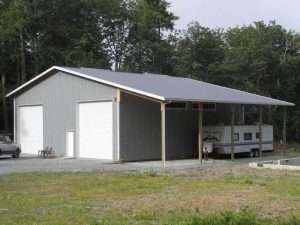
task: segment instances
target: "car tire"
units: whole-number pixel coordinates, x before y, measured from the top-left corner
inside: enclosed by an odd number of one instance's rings
[[[18,153],[16,153],[12,155],[12,158],[19,158],[20,156],[20,154]]]

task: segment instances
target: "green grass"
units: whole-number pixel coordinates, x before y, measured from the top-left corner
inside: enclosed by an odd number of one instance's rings
[[[300,148],[299,144],[293,144],[295,145],[290,145],[287,151],[289,156],[299,157],[300,155]]]
[[[95,172],[89,173],[29,173],[0,176],[0,224],[8,225],[13,224],[65,225],[72,224],[142,224],[189,225],[203,224],[212,225],[237,225],[274,224],[278,225],[295,224],[300,224],[300,221],[292,218],[300,215],[300,174],[293,172],[281,172],[254,170],[246,170],[212,171],[205,176],[198,174],[192,174],[188,176],[168,176],[158,175],[154,172],[142,173],[99,173]],[[282,218],[279,222],[278,217]]]

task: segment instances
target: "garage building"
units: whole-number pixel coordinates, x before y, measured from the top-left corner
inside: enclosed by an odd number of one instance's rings
[[[221,120],[225,123],[230,123],[232,105],[237,106],[234,119],[236,124],[242,117],[241,109],[243,104],[263,106],[267,105],[294,106],[291,103],[190,79],[170,76],[145,73],[141,74],[128,73],[97,69],[60,67],[54,66],[8,94],[7,97],[12,97],[14,101],[14,130],[15,142],[20,143],[23,153],[34,154],[47,146],[53,148],[57,156],[103,159],[115,161],[167,160],[199,157],[199,146],[201,142],[202,112],[207,108],[208,113],[205,121]]]

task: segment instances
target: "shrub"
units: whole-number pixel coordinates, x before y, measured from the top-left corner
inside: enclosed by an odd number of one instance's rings
[[[184,215],[178,216],[175,214],[170,216],[166,221],[162,222],[163,225],[300,225],[300,219],[293,217],[289,219],[285,220],[279,220],[261,219],[257,217],[254,211],[247,209],[245,209],[236,213],[232,212],[228,212],[213,214],[207,216],[193,215]]]

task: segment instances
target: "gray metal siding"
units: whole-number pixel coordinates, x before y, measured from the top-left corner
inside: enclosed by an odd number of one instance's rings
[[[169,160],[179,159],[192,158],[196,157],[197,151],[198,122],[198,112],[190,109],[186,110],[167,110],[166,115],[166,158]]]
[[[161,159],[161,120],[160,103],[155,102],[132,95],[123,93],[121,97],[120,108],[120,159],[124,161],[158,160]],[[187,110],[167,110],[166,115],[166,160],[188,158],[194,157],[197,150],[197,135],[198,131],[197,122],[197,111]]]
[[[138,97],[124,93],[121,94],[120,109],[120,161],[127,161],[152,160],[161,159],[161,145],[160,104],[156,102],[151,101]]]
[[[17,107],[25,105],[43,105],[44,117],[44,147],[51,146],[59,156],[65,156],[65,141],[66,131],[74,131],[77,140],[76,129],[76,119],[78,103],[80,102],[93,101],[105,101],[109,100],[114,102],[114,121],[116,121],[116,104],[115,100],[116,96],[116,89],[108,86],[102,85],[98,83],[74,76],[58,72],[34,86],[15,98],[15,112],[18,112]],[[118,149],[117,148],[116,134],[114,137],[114,149]],[[114,134],[115,134],[117,126],[114,122]],[[117,158],[116,153],[114,153],[114,158]]]

